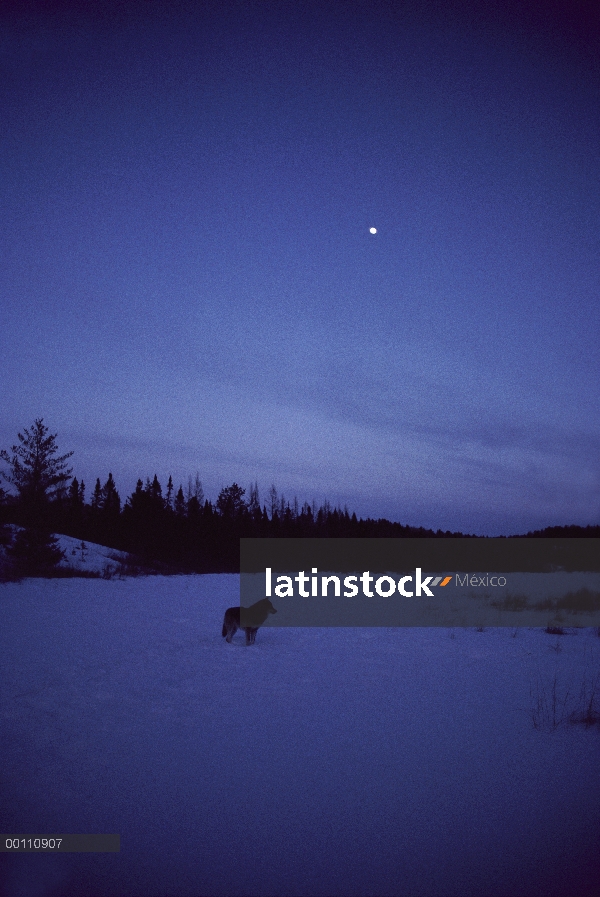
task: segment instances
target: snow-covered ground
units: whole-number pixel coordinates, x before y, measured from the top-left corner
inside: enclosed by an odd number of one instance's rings
[[[5,833],[120,833],[120,854],[0,855],[1,895],[70,897],[117,895],[361,895],[579,895],[600,893],[600,726],[553,725],[552,685],[558,685],[557,723],[580,705],[580,688],[589,689],[600,668],[600,638],[590,629],[553,637],[540,630],[354,629],[261,629],[254,646],[246,649],[242,632],[228,645],[220,635],[224,609],[238,603],[239,578],[233,574],[102,580],[29,580],[0,586],[0,830]]]

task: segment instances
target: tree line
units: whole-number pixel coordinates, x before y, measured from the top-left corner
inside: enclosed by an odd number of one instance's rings
[[[189,480],[185,492],[181,484],[176,490],[170,475],[164,489],[157,476],[138,480],[134,491],[123,502],[111,472],[103,485],[98,477],[87,501],[85,484],[73,476],[67,463],[73,452],[59,455],[55,434],[51,434],[40,418],[20,434],[10,453],[2,449],[0,458],[7,466],[0,474],[13,491],[0,490],[0,515],[6,552],[17,575],[47,575],[60,561],[63,556],[52,534],[59,533],[130,553],[144,564],[170,571],[208,573],[239,572],[239,539],[243,537],[268,538],[305,538],[456,537],[464,534],[411,527],[383,519],[358,519],[355,513],[324,503],[319,508],[306,502],[301,507],[295,497],[291,503],[272,486],[265,501],[261,504],[257,482],[247,491],[236,483],[222,489],[215,503],[205,498],[199,474]],[[600,535],[600,527],[587,528],[563,535]],[[22,527],[14,539],[7,530],[7,522]]]

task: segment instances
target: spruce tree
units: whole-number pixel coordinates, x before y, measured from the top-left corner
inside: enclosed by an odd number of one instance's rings
[[[118,517],[120,512],[121,502],[119,494],[116,488],[112,474],[109,472],[108,478],[104,486],[101,491],[102,505],[103,514],[108,517]]]
[[[173,506],[172,502],[173,490],[173,484],[171,475],[170,474],[167,486],[167,491],[165,503],[167,510],[172,510]]]
[[[164,508],[164,501],[162,497],[162,487],[155,473],[152,483],[147,479],[145,491],[149,494],[155,507]]]
[[[91,505],[92,509],[99,512],[102,508],[104,503],[104,495],[99,478],[97,478],[93,494],[92,493]]]

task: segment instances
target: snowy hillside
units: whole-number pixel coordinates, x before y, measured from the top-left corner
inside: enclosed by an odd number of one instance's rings
[[[153,895],[462,895],[597,895],[600,870],[600,727],[568,723],[598,687],[600,640],[592,629],[553,636],[540,630],[344,629],[262,629],[249,649],[239,631],[230,646],[220,635],[224,609],[238,602],[238,576],[216,575],[101,580],[32,580],[0,585],[0,702],[2,745],[0,812],[3,833],[119,833],[122,840],[119,854],[0,855],[1,896],[146,897]]]
[[[117,572],[122,564],[126,564],[129,556],[124,552],[91,542],[56,533],[59,548],[65,553],[65,559],[58,565],[64,568],[69,567],[81,572],[91,572],[103,574]],[[6,528],[13,537],[22,528],[11,523]],[[0,544],[0,564],[6,557],[6,548]]]
[[[68,566],[81,571],[87,571],[103,573],[117,571],[122,563],[126,563],[128,557],[127,553],[106,547],[95,543],[83,541],[69,536],[57,534],[58,544],[65,554],[65,559],[60,566]]]

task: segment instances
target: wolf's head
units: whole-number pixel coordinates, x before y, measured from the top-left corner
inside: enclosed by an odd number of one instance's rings
[[[249,607],[240,607],[240,624],[242,628],[247,627],[258,627],[264,624],[268,616],[277,612],[271,602],[268,598],[264,598]]]

